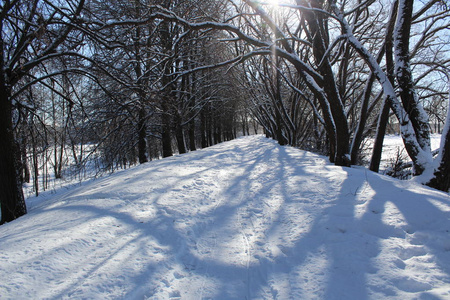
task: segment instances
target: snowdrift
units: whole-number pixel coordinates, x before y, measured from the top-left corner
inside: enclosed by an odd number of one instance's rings
[[[407,181],[400,181],[373,173],[362,168],[343,168],[332,165],[323,157],[288,147],[282,147],[260,135],[242,138],[206,149],[149,163],[60,192],[48,198],[29,199],[29,214],[0,228],[0,299],[450,299],[450,195]]]

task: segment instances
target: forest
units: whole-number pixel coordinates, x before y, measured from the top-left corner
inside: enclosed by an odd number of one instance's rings
[[[263,133],[277,142],[324,155],[337,166],[363,165],[375,172],[379,171],[383,140],[386,133],[400,133],[407,153],[411,175],[426,185],[447,192],[450,186],[450,123],[449,108],[450,72],[450,7],[445,0],[284,0],[277,1],[221,0],[2,0],[0,8],[1,37],[0,118],[0,187],[1,225],[27,213],[22,185],[31,182],[36,195],[48,188],[49,173],[56,178],[67,176],[82,177],[93,171],[97,175],[214,145],[244,135]],[[432,152],[429,139],[432,133],[442,134],[441,148]],[[370,156],[365,151],[369,138],[374,141]]]

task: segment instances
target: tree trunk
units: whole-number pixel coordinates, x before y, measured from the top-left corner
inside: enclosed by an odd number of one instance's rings
[[[342,102],[335,79],[332,67],[327,57],[325,57],[328,45],[329,36],[327,36],[328,32],[327,20],[322,14],[312,13],[305,14],[309,27],[312,38],[313,52],[318,68],[319,73],[323,76],[322,86],[327,98],[328,105],[321,105],[323,109],[329,109],[333,120],[335,132],[329,132],[330,139],[335,138],[335,153],[334,159],[330,157],[331,161],[340,166],[350,166],[350,157],[349,153],[350,147],[350,135],[347,120]],[[310,2],[312,7],[322,9],[323,1],[315,0]],[[328,131],[333,129],[327,126]]]
[[[162,127],[162,147],[163,157],[169,157],[173,155],[172,145],[171,124],[171,112],[172,98],[172,93],[174,90],[171,75],[173,70],[172,69],[173,60],[169,59],[164,66],[162,77],[162,83],[165,88],[163,94],[161,101],[162,117],[161,115]],[[171,51],[173,46],[173,42],[171,33],[170,26],[167,22],[163,22],[160,26],[159,32],[160,36],[160,41],[164,54],[171,56]],[[164,8],[169,9],[171,2],[170,0],[164,0],[161,4]]]
[[[447,74],[449,82],[449,103],[446,120],[443,132],[442,132],[440,152],[438,158],[440,160],[438,169],[435,171],[434,176],[427,184],[429,186],[449,193],[450,183],[450,74]]]
[[[362,101],[360,113],[360,118],[358,122],[354,137],[352,142],[350,151],[351,155],[351,164],[355,165],[359,162],[360,148],[361,144],[363,140],[367,121],[369,114],[368,107],[371,96],[373,84],[375,80],[375,76],[373,72],[371,72],[366,84],[366,86],[362,96]],[[377,62],[380,63],[384,54],[387,53],[385,49],[380,52],[377,58]],[[393,29],[393,18],[391,18],[391,22],[389,23],[392,27],[388,27],[392,30]],[[384,101],[383,107],[382,111],[383,111],[385,106],[389,107],[389,105]],[[388,32],[387,39],[392,39],[392,31],[390,37]],[[379,121],[385,120],[382,118],[383,112],[380,115]],[[389,46],[392,51],[392,40],[391,40]],[[382,139],[384,139],[385,124],[384,126]],[[385,48],[388,47],[388,42],[385,42]],[[386,113],[387,115],[389,112],[389,108]],[[390,54],[391,59],[393,54]],[[381,152],[380,157],[381,159]],[[377,135],[378,138],[378,132]]]
[[[39,159],[37,148],[37,137],[36,139],[34,128],[31,127],[33,123],[33,122],[32,118],[29,122],[30,122],[30,132],[32,147],[32,156],[33,176],[33,180],[34,190],[36,197],[39,195],[39,163],[38,159]]]
[[[147,153],[146,131],[145,109],[146,108],[142,107],[139,109],[138,130],[138,156],[139,162],[140,164],[148,162]]]
[[[412,21],[413,4],[414,0],[399,0],[398,7],[397,20],[394,37],[395,43],[395,71],[398,83],[400,97],[404,108],[409,116],[414,129],[419,146],[426,152],[430,152],[430,135],[428,117],[418,101],[414,85],[410,64],[409,49],[410,33]],[[424,169],[424,164],[413,159],[414,167],[414,171],[415,175],[419,175],[423,173]]]
[[[384,138],[389,117],[390,106],[386,98],[385,100],[379,117],[376,135],[369,169],[378,173],[381,160],[383,144]],[[386,70],[387,76],[393,87],[394,86],[395,78],[394,74],[393,45],[393,33],[395,24],[395,20],[397,15],[397,5],[394,1],[392,8],[392,10],[389,23],[386,31],[385,44]]]
[[[8,96],[9,92],[4,81],[4,74],[2,74],[0,80],[0,166],[0,198],[1,214],[0,225],[13,220],[27,213],[27,211],[22,189],[19,175],[17,171],[18,170],[17,161],[17,151],[14,141],[12,117],[12,106]]]
[[[206,121],[206,132],[207,136],[208,146],[210,146],[214,145],[213,134],[213,128],[214,124],[212,115],[212,111],[211,107],[209,107]]]
[[[389,116],[389,112],[390,108],[389,104],[387,100],[384,100],[382,111],[379,117],[376,135],[374,145],[373,147],[371,160],[369,169],[374,172],[378,172],[381,160],[382,151],[385,133]]]
[[[162,145],[163,151],[162,156],[165,157],[169,157],[173,155],[172,147],[171,142],[172,144],[171,129],[171,120],[166,101],[168,100],[165,96],[162,101],[163,101],[162,106],[163,110],[161,118],[162,118]]]
[[[205,117],[206,111],[205,113],[206,108],[203,108],[200,114],[200,124],[201,142],[201,148],[206,148],[208,145],[207,141],[206,128],[206,115]]]
[[[31,183],[30,182],[30,171],[28,163],[28,154],[27,150],[28,144],[28,139],[27,132],[26,132],[28,116],[23,117],[21,134],[20,149],[20,170],[21,182]]]
[[[176,120],[176,124],[175,133],[177,144],[179,154],[183,154],[186,153],[186,149],[184,136],[183,129],[181,123],[181,117],[180,117],[177,112]]]
[[[243,136],[247,135],[246,132],[247,132],[246,129],[246,116],[244,113],[242,116],[241,114],[242,125],[241,123],[242,127]]]
[[[449,123],[446,126],[446,134],[442,135],[443,143],[441,143],[441,149],[440,158],[441,160],[438,169],[434,172],[434,177],[431,181],[426,184],[429,186],[441,190],[445,192],[449,192],[450,186],[450,136]],[[450,120],[447,120],[448,123]]]
[[[195,120],[193,119],[189,124],[188,132],[189,138],[189,150],[192,151],[196,151],[195,131]]]
[[[344,34],[348,36],[347,40],[364,60],[368,65],[377,78],[381,85],[392,110],[396,116],[399,123],[402,136],[405,147],[416,168],[416,174],[419,174],[418,170],[424,170],[429,167],[432,161],[431,151],[425,149],[421,147],[419,142],[415,133],[415,129],[409,117],[410,117],[408,113],[397,99],[396,92],[387,75],[368,51],[352,34],[351,28],[339,12],[337,14],[343,27]]]

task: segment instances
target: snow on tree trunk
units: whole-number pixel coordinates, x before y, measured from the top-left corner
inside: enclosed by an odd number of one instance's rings
[[[367,64],[380,83],[385,94],[387,100],[399,123],[401,133],[405,147],[416,169],[416,173],[420,174],[422,172],[427,169],[432,168],[432,158],[430,149],[422,148],[419,143],[409,114],[398,100],[394,88],[385,72],[382,69],[370,52],[362,45],[360,41],[353,36],[351,29],[344,17],[337,7],[334,7],[334,11],[343,28],[343,35]]]
[[[345,112],[333,72],[332,67],[327,57],[328,40],[327,31],[327,20],[323,16],[323,14],[317,14],[309,11],[305,16],[309,26],[311,34],[313,38],[312,42],[313,46],[313,52],[318,68],[319,73],[324,77],[321,83],[331,110],[331,114],[335,125],[336,151],[334,164],[342,166],[350,166],[350,157],[349,153],[350,147],[350,136],[349,129]],[[324,4],[320,1],[315,0],[310,2],[312,7],[321,9]]]
[[[372,156],[370,164],[370,170],[378,172],[381,160],[383,144],[384,138],[389,117],[390,105],[385,97],[381,110],[378,121],[376,135],[372,153]],[[395,79],[394,73],[393,44],[393,34],[397,12],[398,3],[396,0],[392,5],[392,9],[388,25],[386,30],[385,45],[384,44],[385,49],[386,71],[388,78],[392,85],[394,85]]]
[[[434,177],[427,183],[428,186],[444,191],[448,192],[450,188],[450,74],[448,75],[449,81],[449,103],[445,125],[441,136],[440,153],[436,159],[436,163],[437,167],[434,173]]]
[[[430,152],[430,134],[428,116],[419,102],[415,89],[410,65],[409,50],[409,45],[413,6],[413,0],[399,0],[397,18],[394,34],[395,66],[395,72],[398,84],[400,97],[404,108],[409,116],[418,142],[421,148],[426,152]],[[413,159],[415,174],[419,175],[424,172],[424,167],[421,163],[417,164]]]

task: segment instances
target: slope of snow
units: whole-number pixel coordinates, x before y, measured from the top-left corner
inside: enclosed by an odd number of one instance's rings
[[[90,182],[40,201],[29,198],[29,214],[0,228],[0,299],[450,299],[450,196],[407,181],[400,181],[373,173],[361,168],[344,168],[333,166],[323,157],[288,147],[282,147],[260,135],[242,138],[191,153],[149,163]]]

